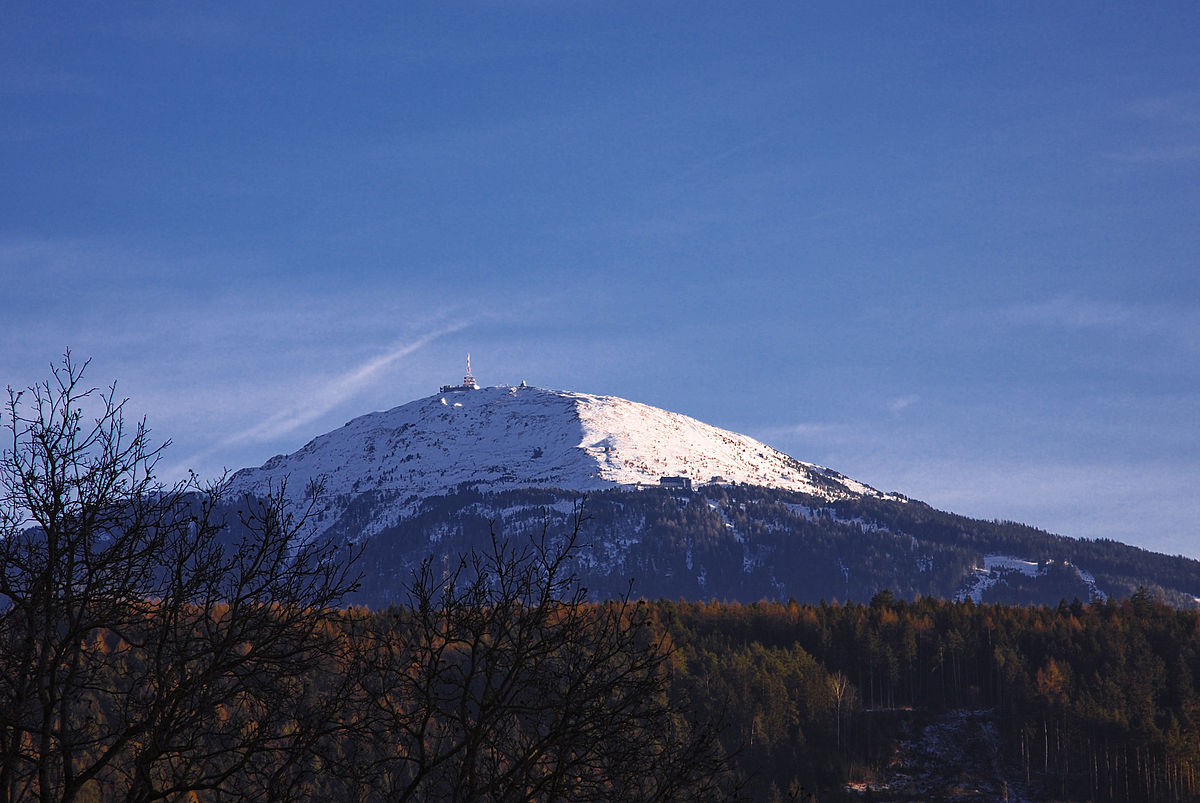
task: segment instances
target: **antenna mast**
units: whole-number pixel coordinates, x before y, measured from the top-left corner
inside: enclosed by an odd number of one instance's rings
[[[478,389],[475,379],[471,373],[470,362],[470,354],[468,353],[466,359],[466,374],[463,380],[463,384],[458,386],[447,385],[443,385],[440,390],[441,393],[445,393],[457,391],[476,390]]]
[[[463,383],[463,387],[469,389],[473,389],[477,387],[475,380],[471,373],[470,362],[470,354],[467,352],[466,361],[466,374]]]

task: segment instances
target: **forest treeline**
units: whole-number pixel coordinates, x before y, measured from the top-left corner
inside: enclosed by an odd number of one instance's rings
[[[992,719],[1001,733],[999,762],[1026,798],[1061,800],[1194,800],[1200,798],[1200,617],[1138,595],[1120,602],[1033,607],[899,600],[884,591],[869,604],[596,603],[527,600],[521,610],[474,606],[471,593],[458,592],[450,609],[437,602],[444,585],[425,587],[427,607],[329,610],[302,675],[261,680],[284,684],[264,700],[224,679],[227,695],[210,697],[194,689],[178,699],[188,726],[159,745],[182,765],[225,755],[242,759],[182,798],[165,782],[182,769],[171,762],[148,774],[149,799],[514,799],[559,800],[649,799],[834,800],[854,797],[845,787],[852,778],[884,783],[902,726],[964,708]],[[87,733],[117,733],[126,722],[130,679],[146,678],[148,656],[111,631],[96,632],[87,648],[110,657],[77,704],[87,714]],[[75,800],[117,800],[133,787],[138,762],[120,760],[79,787]],[[95,742],[73,756],[79,766],[90,766],[103,744]],[[236,742],[255,727],[262,742],[249,748]],[[300,744],[288,742],[289,728],[305,735]]]

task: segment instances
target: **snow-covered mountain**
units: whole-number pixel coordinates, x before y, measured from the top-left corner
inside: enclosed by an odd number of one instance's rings
[[[507,538],[571,531],[573,506],[587,493],[587,531],[574,560],[579,579],[596,599],[622,595],[635,577],[637,594],[667,598],[865,600],[884,587],[903,597],[936,596],[1025,603],[1126,596],[1141,585],[1156,589],[1177,604],[1194,605],[1200,591],[1200,562],[1154,554],[1112,542],[1068,539],[1021,525],[965,519],[895,494],[885,494],[829,469],[795,459],[749,437],[710,426],[692,418],[619,398],[522,386],[475,388],[469,373],[463,384],[389,410],[365,415],[314,439],[297,452],[236,473],[230,480],[230,495],[263,494],[286,483],[289,497],[298,501],[311,480],[324,484],[320,512],[309,520],[305,534],[360,543],[363,575],[361,602],[381,606],[399,601],[413,569],[428,557],[443,560],[487,544],[493,531]]]
[[[262,493],[286,480],[291,494],[299,494],[310,481],[322,481],[333,522],[353,498],[370,493],[376,501],[368,521],[361,522],[360,535],[368,536],[394,524],[424,498],[441,495],[465,485],[490,491],[541,487],[583,492],[623,486],[658,486],[663,477],[685,477],[693,483],[738,483],[803,492],[831,500],[855,496],[883,496],[875,489],[831,470],[793,458],[747,436],[713,427],[690,417],[616,397],[546,389],[524,385],[450,390],[385,411],[367,414],[315,439],[294,454],[273,457],[260,467],[238,471],[230,480],[234,493]]]

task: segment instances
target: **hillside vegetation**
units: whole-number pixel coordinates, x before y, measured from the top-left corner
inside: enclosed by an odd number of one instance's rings
[[[904,599],[973,597],[976,601],[1056,605],[1061,599],[1127,598],[1142,586],[1178,607],[1195,607],[1200,588],[1200,561],[1155,553],[1113,541],[1067,538],[1013,522],[976,520],[937,510],[921,502],[869,497],[830,500],[785,490],[738,485],[706,485],[690,491],[651,488],[599,491],[586,496],[586,518],[574,567],[595,601],[621,595],[634,580],[633,593],[644,598],[740,601],[868,601],[883,588]],[[369,520],[376,501],[366,493],[349,503],[338,527],[328,537],[362,542],[365,577],[358,601],[377,607],[397,600],[409,572],[428,555],[462,552],[486,544],[492,527],[511,535],[540,531],[545,525],[564,530],[579,495],[547,488],[489,493],[465,486],[456,492],[423,500],[418,511],[367,539],[357,539],[356,522]],[[984,571],[992,556],[1003,557],[991,571]]]

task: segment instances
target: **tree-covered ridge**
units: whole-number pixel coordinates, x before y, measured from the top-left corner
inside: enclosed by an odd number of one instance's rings
[[[830,501],[798,493],[750,486],[708,485],[689,491],[650,488],[596,492],[587,497],[588,517],[575,567],[596,600],[623,594],[632,577],[636,594],[649,598],[715,599],[746,602],[768,599],[866,601],[885,587],[906,600],[925,595],[951,599],[971,589],[988,555],[1020,557],[1036,570],[1027,574],[1001,570],[977,592],[984,602],[1056,604],[1062,598],[1088,600],[1096,593],[1123,598],[1144,586],[1179,607],[1193,606],[1200,589],[1200,561],[1163,555],[1111,541],[1068,538],[1012,522],[974,520],[940,511],[919,502],[870,498]],[[423,500],[417,512],[365,541],[363,602],[374,605],[391,604],[408,573],[428,554],[461,551],[484,543],[493,524],[509,533],[565,524],[575,495],[546,488],[493,493],[465,486],[452,494]],[[344,521],[354,522],[354,506],[371,507],[370,496],[358,497]]]
[[[1063,561],[1087,568],[1110,593],[1122,597],[1129,596],[1142,587],[1161,592],[1174,604],[1195,605],[1195,596],[1200,595],[1200,561],[1180,556],[1170,556],[1108,539],[1074,538],[1051,534],[1031,526],[1010,521],[976,520],[937,510],[921,502],[911,501],[905,504],[865,498],[861,500],[834,501],[828,505],[843,517],[860,517],[892,531],[906,533],[922,541],[966,548],[981,553],[1014,554],[1036,561]]]

